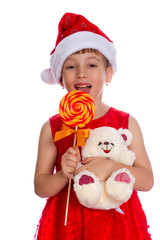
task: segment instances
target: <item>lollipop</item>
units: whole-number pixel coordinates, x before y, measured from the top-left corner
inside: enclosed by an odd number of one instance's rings
[[[59,113],[61,117],[63,122],[67,125],[72,126],[70,127],[75,127],[77,126],[81,128],[83,127],[93,119],[95,112],[95,104],[91,96],[84,92],[80,91],[72,91],[64,96],[61,101],[59,107]]]
[[[54,141],[60,140],[62,138],[74,133],[74,140],[73,147],[75,147],[76,143],[76,136],[78,140],[79,139],[81,138],[80,144],[76,144],[79,146],[84,145],[85,141],[83,141],[83,137],[89,137],[89,130],[87,129],[82,129],[78,130],[78,128],[82,128],[92,120],[95,114],[95,105],[94,101],[91,97],[91,96],[84,92],[80,91],[72,91],[65,95],[62,99],[59,106],[59,113],[64,124],[76,129],[75,130],[68,128],[67,129],[63,127],[62,131],[56,133]],[[71,185],[71,177],[70,175],[69,181],[68,192],[66,208],[65,221],[65,225],[67,224],[67,220],[68,210],[70,191]]]

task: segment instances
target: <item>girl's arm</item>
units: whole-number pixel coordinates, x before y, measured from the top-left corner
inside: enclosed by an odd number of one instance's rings
[[[57,155],[57,150],[55,144],[54,144],[52,135],[49,121],[43,125],[43,126],[40,134],[38,152],[37,162],[36,167],[34,180],[35,192],[38,196],[43,197],[49,197],[53,196],[58,192],[67,184],[68,180],[64,178],[61,172],[56,173],[58,174],[53,174],[53,171],[55,162]]]
[[[129,120],[129,130],[132,132],[133,138],[131,145],[130,144],[129,149],[135,152],[136,158],[133,167],[127,167],[131,172],[134,177],[135,175],[135,183],[134,188],[135,190],[144,191],[148,191],[153,187],[154,181],[152,169],[150,161],[146,151],[142,134],[141,130],[137,121],[132,117],[130,117]]]
[[[151,165],[147,153],[145,149],[143,138],[139,125],[136,120],[132,117],[130,117],[129,120],[129,130],[132,132],[133,138],[131,145],[130,144],[129,149],[135,152],[136,158],[133,166],[132,167],[113,161],[115,160],[111,160],[101,157],[93,157],[85,159],[85,160],[81,162],[85,165],[80,168],[76,171],[76,174],[81,171],[85,169],[86,169],[95,173],[97,177],[99,177],[101,182],[105,180],[115,171],[121,168],[127,168],[135,178],[135,182],[134,187],[135,190],[144,191],[148,191],[152,188],[154,180],[153,179],[153,174]]]
[[[77,165],[77,154],[79,158],[79,154],[78,150],[72,149],[68,149],[66,153],[62,157],[62,170],[58,172],[55,174],[53,174],[54,165],[56,160],[57,154],[57,150],[55,144],[54,144],[52,135],[49,121],[43,125],[41,132],[39,141],[38,154],[36,167],[34,180],[35,192],[38,196],[43,197],[51,197],[55,195],[59,192],[65,187],[68,182],[68,177],[69,179],[70,174],[74,173],[75,169]]]

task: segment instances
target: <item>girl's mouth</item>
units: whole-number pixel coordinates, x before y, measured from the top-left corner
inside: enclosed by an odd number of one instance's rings
[[[78,84],[75,86],[76,90],[79,90],[84,92],[89,93],[91,88],[91,85],[87,84]]]

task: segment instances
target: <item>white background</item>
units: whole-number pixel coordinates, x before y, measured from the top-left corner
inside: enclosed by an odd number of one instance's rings
[[[6,0],[1,2],[0,7],[0,126],[0,160],[1,164],[0,173],[0,239],[6,240],[11,239],[22,240],[29,240],[33,239],[40,216],[45,203],[45,199],[40,199],[34,194],[33,181],[39,134],[42,124],[51,116],[57,113],[59,101],[66,92],[58,86],[49,86],[42,83],[39,76],[41,71],[49,66],[49,55],[54,46],[57,35],[57,26],[60,19],[65,12],[73,12],[81,14],[100,27],[114,42],[117,52],[118,71],[112,82],[106,89],[104,93],[104,101],[114,107],[131,113],[139,122],[143,133],[147,150],[153,167],[155,178],[155,185],[150,192],[139,193],[143,207],[146,212],[152,235],[154,240],[159,240],[160,192],[160,175],[159,138],[160,132],[159,128],[160,116],[159,112],[160,98],[159,72],[160,44],[159,24],[160,20],[158,0],[141,0],[83,1],[39,0],[17,1]]]

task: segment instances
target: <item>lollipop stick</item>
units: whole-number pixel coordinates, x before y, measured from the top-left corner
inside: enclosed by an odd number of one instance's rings
[[[77,136],[75,131],[74,135],[73,148],[75,148],[76,144],[76,136]],[[75,130],[76,132],[78,128],[78,127],[76,125]]]
[[[71,175],[69,179],[68,191],[67,200],[66,207],[65,218],[65,222],[64,224],[66,227],[67,223],[68,209],[69,203],[70,192],[71,184]]]
[[[68,212],[69,202],[70,195],[71,183],[71,175],[69,178],[68,192],[67,197],[66,209],[65,216],[65,220],[64,224],[66,227],[67,223]],[[74,134],[73,148],[75,148],[76,144],[76,132]],[[76,131],[77,131],[78,127],[76,125],[75,130]]]

